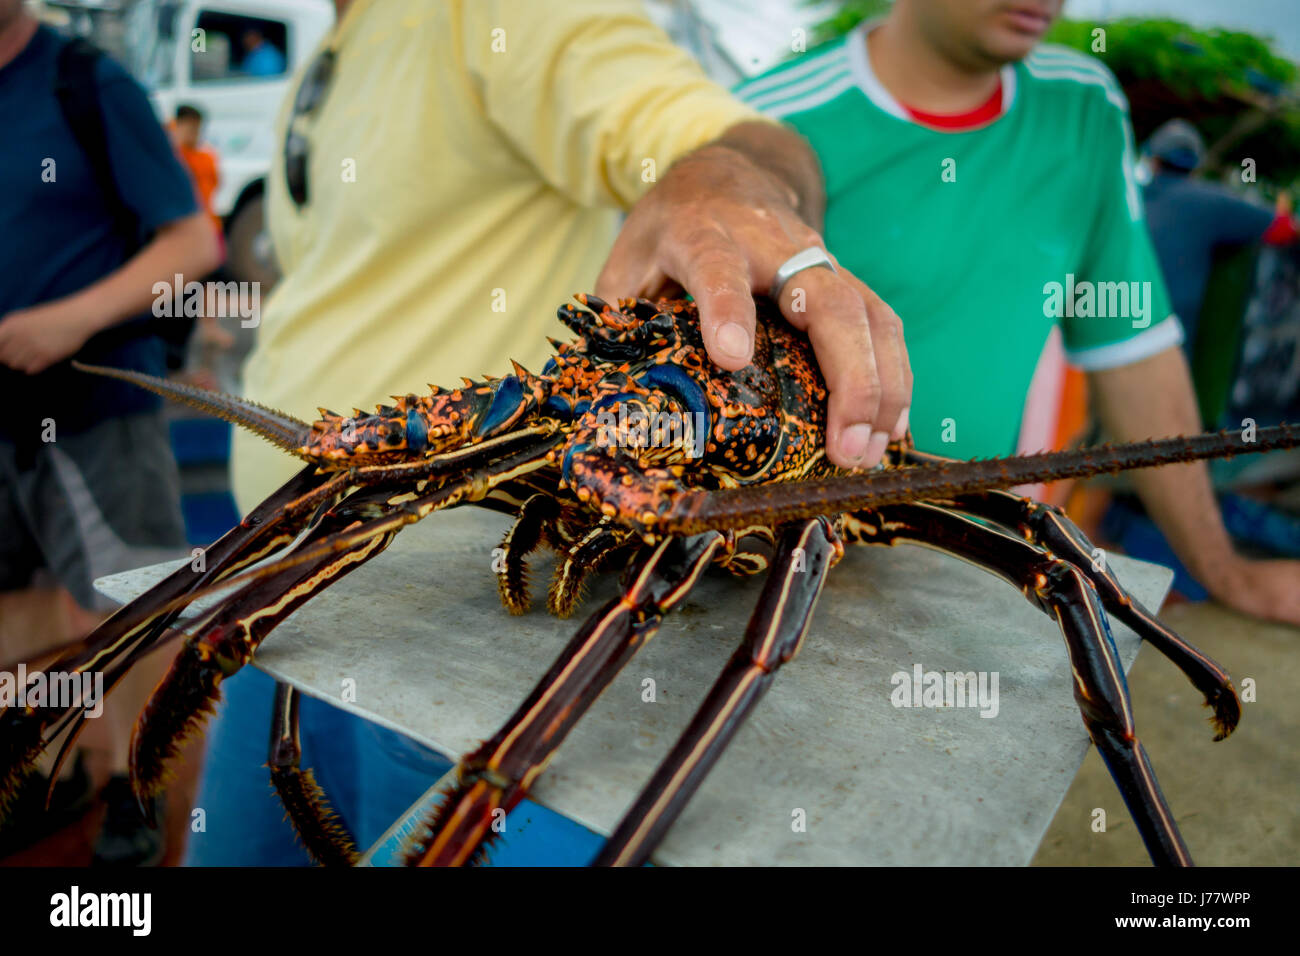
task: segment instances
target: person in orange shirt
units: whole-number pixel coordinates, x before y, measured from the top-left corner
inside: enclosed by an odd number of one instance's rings
[[[223,262],[226,252],[222,219],[214,212],[212,200],[220,181],[217,153],[211,147],[201,145],[201,132],[204,118],[202,112],[194,105],[182,104],[177,107],[170,131],[178,155],[189,172],[200,204],[212,223],[217,235]],[[206,313],[199,320],[199,341],[206,346],[207,359],[200,360],[198,368],[188,370],[192,383],[215,389],[217,382],[210,368],[212,360],[211,351],[229,348],[234,344],[234,337],[219,325],[216,316]]]
[[[220,217],[213,212],[212,198],[220,181],[217,156],[211,148],[200,145],[203,116],[199,108],[184,104],[177,107],[172,127],[173,136],[177,151],[192,177],[202,207],[213,223],[220,238],[223,229]]]

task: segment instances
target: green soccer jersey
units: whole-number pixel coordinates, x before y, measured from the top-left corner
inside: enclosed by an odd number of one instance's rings
[[[956,457],[987,456],[1014,452],[1028,388],[1047,337],[1059,322],[1070,363],[1091,371],[1132,363],[1179,344],[1182,340],[1144,224],[1126,99],[1112,74],[1092,57],[1049,45],[1002,71],[1002,114],[982,128],[956,132],[921,126],[882,86],[871,70],[863,26],[840,41],[811,51],[737,87],[740,98],[791,125],[811,142],[824,168],[828,202],[824,236],[830,252],[888,302],[902,318],[915,381],[910,423],[919,448]]]

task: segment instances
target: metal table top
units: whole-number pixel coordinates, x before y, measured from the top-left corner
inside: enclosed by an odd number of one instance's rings
[[[1090,745],[1073,700],[1066,650],[1055,624],[1003,581],[940,552],[903,544],[894,548],[854,547],[831,573],[802,652],[779,677],[662,844],[654,859],[663,865],[864,864],[1024,865],[1030,860]],[[299,609],[267,638],[254,661],[267,674],[455,757],[488,738],[521,702],[588,613],[615,591],[614,576],[602,576],[574,620],[554,620],[541,604],[524,617],[511,617],[499,604],[491,563],[508,519],[472,508],[436,515],[401,533],[387,551]],[[598,832],[609,833],[671,746],[740,639],[761,583],[712,572],[626,667],[567,740],[529,796]],[[985,706],[897,706],[906,690],[935,681],[929,672],[986,674]],[[1168,568],[1108,555],[1119,578],[1147,607],[1158,608],[1173,578]],[[177,565],[173,562],[100,579],[101,591],[128,601]],[[1127,627],[1111,622],[1126,670],[1141,642]],[[543,598],[551,558],[534,560],[536,597]],[[354,682],[356,701],[341,700],[346,681]],[[643,701],[648,678],[654,681],[654,702]]]

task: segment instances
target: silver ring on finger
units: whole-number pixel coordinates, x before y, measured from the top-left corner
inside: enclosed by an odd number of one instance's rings
[[[829,268],[833,273],[838,271],[825,249],[819,246],[810,246],[790,257],[777,269],[770,287],[769,296],[774,301],[779,301],[784,288],[796,274],[808,268],[819,267]]]

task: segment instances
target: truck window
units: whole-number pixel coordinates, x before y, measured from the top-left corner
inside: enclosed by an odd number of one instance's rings
[[[195,83],[231,79],[279,78],[285,75],[287,67],[287,27],[283,21],[212,11],[200,11],[196,25],[198,34],[191,46],[191,81]]]

